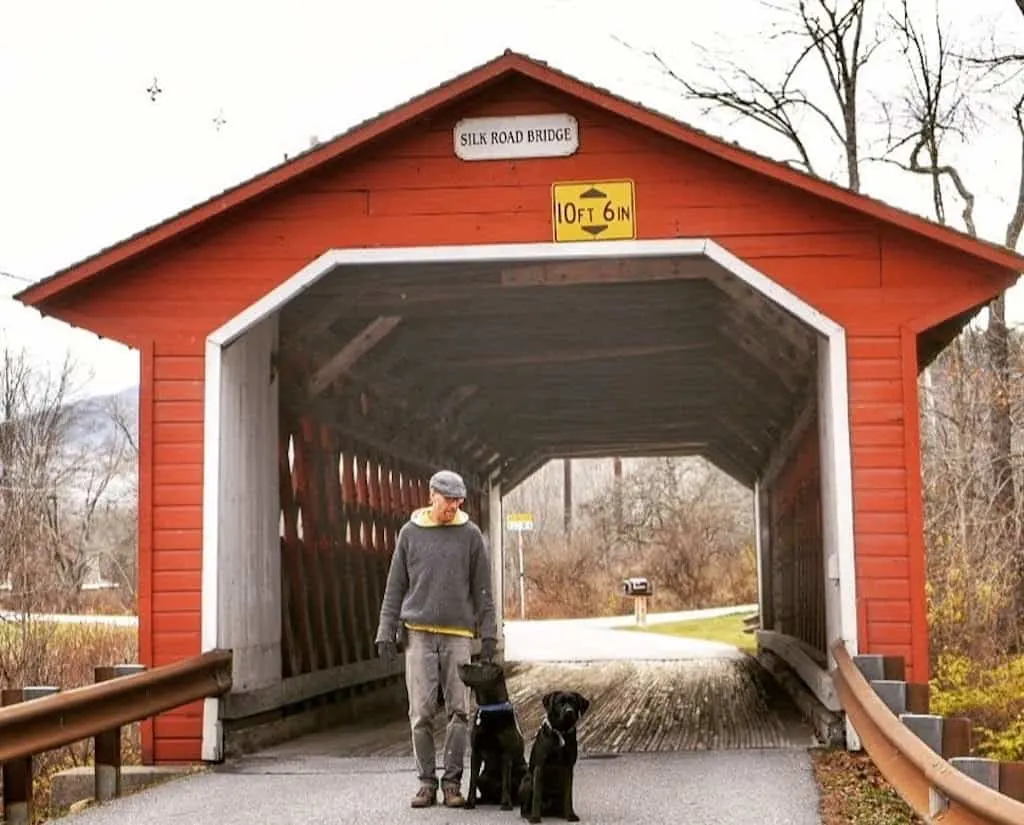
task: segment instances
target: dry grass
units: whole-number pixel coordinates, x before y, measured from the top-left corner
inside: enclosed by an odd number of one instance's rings
[[[883,777],[867,755],[836,749],[819,749],[812,752],[813,767],[821,795],[821,812],[823,825],[923,825],[922,821],[909,807]]]
[[[64,624],[33,622],[24,625],[14,622],[0,622],[0,687],[11,688],[33,685],[48,685],[66,689],[94,683],[94,667],[137,662],[137,635],[135,629],[98,624]],[[53,775],[68,768],[92,764],[94,748],[90,739],[63,748],[38,755],[33,761],[35,774],[34,792],[35,822],[39,822],[57,813],[49,809],[50,783]],[[139,764],[141,760],[140,726],[135,724],[122,729],[122,759],[124,764]]]

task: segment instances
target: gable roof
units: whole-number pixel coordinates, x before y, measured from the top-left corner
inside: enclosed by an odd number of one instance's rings
[[[1000,245],[985,241],[838,185],[727,142],[677,120],[585,82],[526,55],[507,50],[503,54],[355,126],[340,135],[254,177],[135,234],[16,293],[15,299],[35,307],[74,287],[185,232],[340,157],[373,140],[510,75],[521,75],[733,164],[922,236],[1013,272],[1024,272],[1024,257]]]

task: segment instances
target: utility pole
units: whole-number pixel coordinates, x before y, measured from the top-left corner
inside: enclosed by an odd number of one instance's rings
[[[571,539],[573,507],[572,506],[572,460],[566,457],[563,461],[564,514],[564,530],[567,547]]]
[[[517,533],[518,564],[520,616],[521,620],[525,620],[526,616],[525,577],[523,554],[523,531],[521,528]]]
[[[617,532],[621,534],[623,524],[622,513],[622,462],[621,457],[615,456],[613,460],[614,490],[615,524]]]

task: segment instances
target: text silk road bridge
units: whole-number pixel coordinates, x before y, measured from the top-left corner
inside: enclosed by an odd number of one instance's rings
[[[918,710],[928,672],[916,376],[980,308],[1019,277],[1021,257],[740,149],[520,55],[507,53],[27,288],[16,297],[28,307],[136,348],[140,354],[139,646],[144,672],[0,710],[8,817],[24,788],[24,755],[142,718],[145,763],[218,762],[261,741],[257,730],[295,733],[320,727],[332,713],[351,719],[390,708],[401,717],[402,673],[373,656],[372,633],[395,531],[424,497],[424,480],[441,465],[461,471],[471,485],[468,510],[489,534],[496,592],[503,592],[501,497],[554,457],[700,454],[756,492],[760,650],[778,659],[837,724],[848,747],[864,747],[918,810],[941,809],[944,822],[1023,822],[1010,769],[951,761],[964,747],[948,749],[940,719],[920,735],[890,708]],[[860,655],[886,691],[887,705],[852,663]],[[515,139],[461,141],[465,133]],[[680,769],[661,784],[686,781]]]

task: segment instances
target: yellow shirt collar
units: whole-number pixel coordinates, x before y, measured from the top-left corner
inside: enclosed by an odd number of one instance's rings
[[[453,520],[448,523],[437,523],[432,517],[430,507],[423,507],[414,511],[411,516],[411,521],[418,526],[425,527],[438,527],[459,526],[469,522],[469,515],[462,510],[458,510]]]

